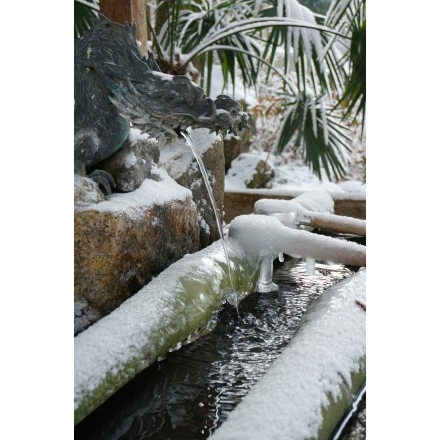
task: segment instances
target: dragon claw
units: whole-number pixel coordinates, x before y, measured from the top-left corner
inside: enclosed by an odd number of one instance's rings
[[[108,172],[101,170],[96,169],[90,173],[88,177],[90,178],[94,181],[99,185],[101,189],[103,189],[106,195],[110,195],[112,192],[112,188],[114,189],[116,188],[116,184],[113,178]]]

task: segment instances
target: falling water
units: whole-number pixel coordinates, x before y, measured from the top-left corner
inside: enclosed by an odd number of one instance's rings
[[[187,133],[181,132],[181,133],[192,150],[193,154],[196,159],[203,177],[214,212],[215,217],[220,236],[226,259],[228,270],[228,274],[234,298],[236,308],[238,314],[238,296],[235,290],[233,281],[231,265],[225,242],[224,236],[216,204],[211,185],[210,184],[206,170],[200,155],[192,140],[191,136]]]

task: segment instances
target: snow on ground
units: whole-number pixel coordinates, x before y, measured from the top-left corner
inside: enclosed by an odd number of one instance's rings
[[[231,166],[225,177],[225,191],[232,192],[246,190],[246,181],[251,180],[257,164],[260,160],[266,161],[275,169],[275,177],[266,185],[266,189],[281,190],[294,190],[305,191],[317,189],[325,190],[330,192],[353,193],[362,193],[366,194],[366,184],[362,181],[362,177],[363,170],[358,157],[360,154],[358,149],[353,152],[353,163],[347,165],[347,174],[344,179],[337,182],[330,181],[323,171],[321,180],[306,166],[300,158],[292,158],[294,152],[288,151],[280,155],[276,155],[270,152],[265,151],[254,146],[255,142],[258,146],[258,137],[256,142],[254,141],[248,153],[243,153],[231,162]],[[364,146],[359,151],[365,151]]]
[[[335,192],[366,193],[366,186],[359,178],[341,181],[336,183],[330,181],[324,174],[321,180],[309,170],[310,169],[299,160],[283,163],[277,165],[277,159],[273,154],[269,154],[255,150],[249,153],[243,153],[231,163],[231,167],[228,171],[225,177],[225,191],[233,192],[242,190],[246,190],[246,181],[251,180],[256,164],[261,160],[267,160],[275,169],[275,176],[267,187],[268,189],[281,190],[296,190],[305,191],[315,189],[322,189],[331,192]]]

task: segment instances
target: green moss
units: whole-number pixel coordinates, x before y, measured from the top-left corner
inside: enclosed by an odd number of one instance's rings
[[[146,364],[145,359],[134,358],[120,367],[115,375],[113,375],[109,372],[104,380],[94,389],[83,397],[74,413],[74,423],[75,425],[84,419],[88,415],[104,402],[137,374],[145,368]]]
[[[319,430],[317,440],[326,440],[330,438],[334,430],[350,406],[354,397],[358,393],[365,381],[366,377],[366,355],[358,361],[359,371],[351,373],[351,386],[349,387],[347,383],[341,383],[339,397],[335,400],[332,396],[327,394],[329,405],[322,409],[323,420]]]
[[[174,312],[169,316],[164,316],[160,326],[149,335],[148,343],[139,349],[137,355],[126,362],[109,366],[109,370],[118,372],[114,374],[108,372],[104,380],[94,389],[89,392],[84,391],[80,399],[74,418],[76,424],[82,420],[137,375],[170,349],[190,336],[207,327],[214,313],[221,308],[227,293],[231,291],[228,268],[223,255],[217,258],[212,257],[209,264],[200,264],[197,271],[185,273],[179,278],[177,285],[170,285],[170,290],[175,290],[174,303],[170,308]],[[254,290],[259,274],[254,265],[247,260],[241,261],[236,257],[233,262],[234,268],[233,282],[235,289],[239,292],[239,296],[243,297]]]

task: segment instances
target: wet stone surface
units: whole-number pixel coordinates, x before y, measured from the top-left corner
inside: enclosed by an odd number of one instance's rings
[[[229,414],[264,374],[291,339],[304,313],[310,305],[324,290],[354,272],[341,265],[316,264],[316,276],[307,276],[305,262],[297,259],[286,258],[284,263],[276,263],[273,280],[281,287],[278,291],[269,293],[253,293],[239,304],[239,315],[235,307],[227,306],[219,313],[217,326],[213,331],[194,342],[168,354],[167,358],[152,365],[121,390],[75,428],[75,440],[147,439],[204,440],[226,420]],[[359,439],[363,437],[349,437]]]

